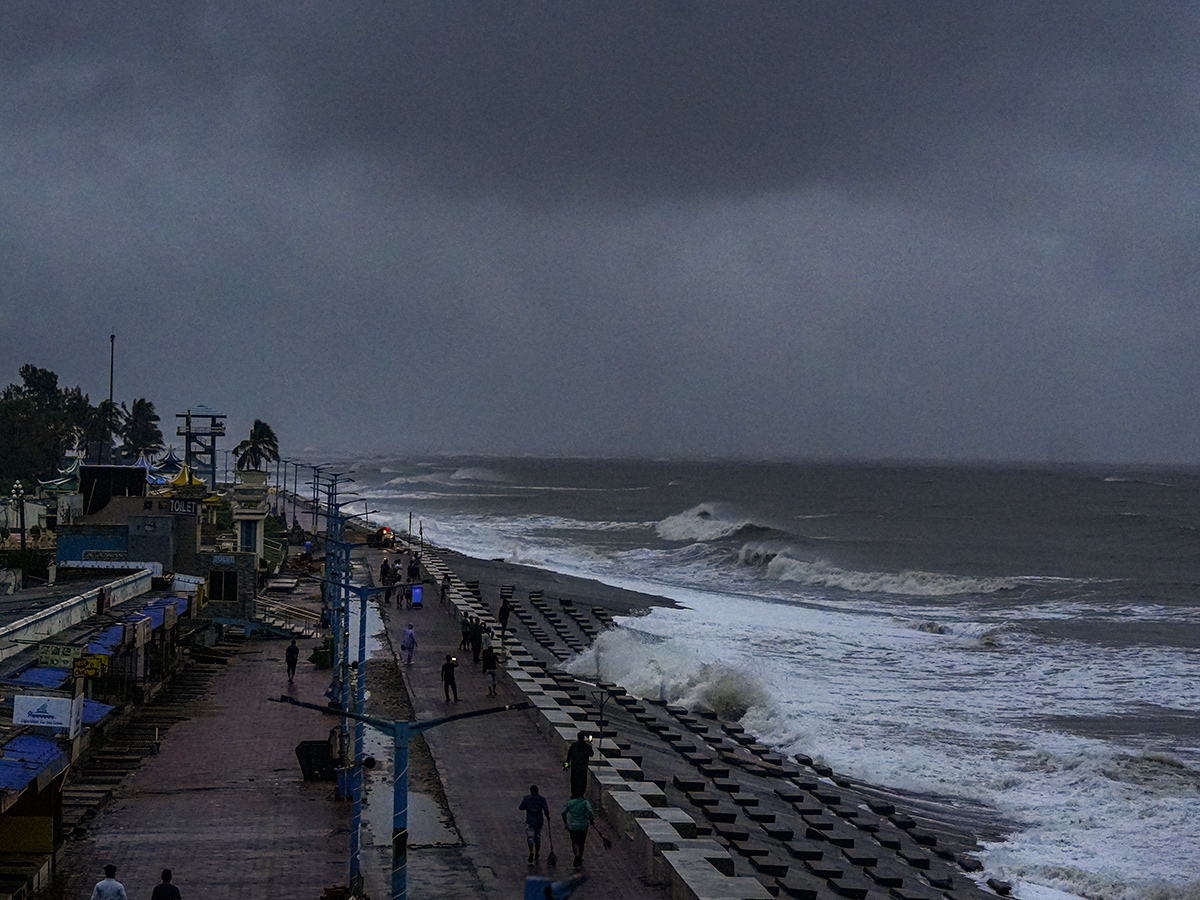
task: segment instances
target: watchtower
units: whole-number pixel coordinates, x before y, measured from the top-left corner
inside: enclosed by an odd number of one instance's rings
[[[217,413],[206,407],[201,406],[176,415],[177,419],[183,419],[184,423],[177,427],[177,435],[184,438],[185,464],[194,472],[206,479],[209,489],[215,491],[217,487],[217,438],[225,435],[225,414]]]

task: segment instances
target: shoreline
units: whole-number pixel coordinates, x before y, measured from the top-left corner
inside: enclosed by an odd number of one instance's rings
[[[630,697],[622,688],[575,677],[561,665],[575,654],[567,645],[595,619],[639,615],[656,606],[680,606],[666,598],[613,587],[601,582],[496,559],[486,560],[426,544],[422,555],[435,582],[446,569],[453,574],[453,604],[493,622],[503,586],[511,590],[521,623],[515,630],[524,647],[509,660],[505,680],[519,687],[537,707],[538,729],[560,756],[578,726],[597,730],[604,763],[615,769],[592,775],[596,810],[633,849],[642,877],[680,897],[709,897],[692,882],[719,877],[717,886],[750,896],[792,896],[813,899],[838,896],[865,898],[877,893],[903,898],[987,897],[1011,891],[1004,882],[977,883],[980,862],[972,857],[982,840],[1002,840],[1013,826],[994,811],[961,799],[916,795],[847,778],[807,758],[785,760],[734,723],[706,710],[688,710],[663,701]],[[458,750],[430,738],[439,775],[456,766]],[[451,783],[446,790],[451,815],[470,833],[472,810],[464,808]],[[700,849],[704,864],[696,871],[678,853],[692,860]],[[596,707],[601,694],[617,702]],[[477,582],[478,596],[466,589],[467,582]],[[372,569],[383,553],[369,553]]]
[[[648,614],[653,607],[684,609],[683,605],[666,597],[609,585],[597,579],[570,575],[539,567],[509,562],[502,559],[483,559],[431,544],[427,541],[425,545],[438,554],[450,568],[468,573],[464,580],[479,580],[481,584],[496,587],[490,594],[485,594],[485,604],[494,605],[488,598],[499,596],[498,584],[514,583],[526,590],[543,590],[549,599],[559,594],[569,594],[575,602],[603,606],[613,615],[636,617]],[[931,792],[916,792],[838,775],[839,779],[855,784],[859,789],[889,797],[898,804],[921,811],[922,817],[951,820],[956,817],[967,818],[978,831],[978,841],[1001,841],[1020,827],[1019,823],[1007,819],[998,811],[970,798],[941,795]]]

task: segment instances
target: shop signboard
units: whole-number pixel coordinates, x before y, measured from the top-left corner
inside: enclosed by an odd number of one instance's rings
[[[77,645],[45,641],[38,644],[38,665],[42,667],[70,669],[74,661],[84,652],[84,647]]]
[[[73,668],[73,677],[100,677],[108,671],[110,658],[107,654],[99,654],[85,653],[75,660]]]
[[[82,723],[83,695],[72,698],[17,695],[13,699],[13,724],[53,728],[57,730],[67,731],[69,737],[74,738],[78,734]]]

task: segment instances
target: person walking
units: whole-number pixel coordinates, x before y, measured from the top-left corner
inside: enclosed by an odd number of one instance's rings
[[[444,604],[448,599],[449,590],[451,585],[451,579],[449,574],[444,574],[440,586],[440,601]]]
[[[403,631],[402,636],[402,649],[406,655],[405,664],[411,664],[414,651],[417,647],[417,640],[413,623],[409,622]]]
[[[563,823],[569,833],[573,851],[573,864],[576,869],[582,865],[587,834],[589,829],[594,823],[594,813],[591,803],[580,794],[574,794],[564,807],[561,815]]]
[[[461,638],[460,643],[458,648],[460,652],[468,650],[470,645],[470,636],[472,628],[471,619],[468,613],[464,612],[460,621]]]
[[[472,654],[472,659],[474,663],[479,663],[481,659],[482,646],[483,640],[483,622],[477,617],[473,617],[471,622],[470,647]]]
[[[501,627],[500,634],[500,641],[503,646],[508,624],[512,611],[512,606],[508,597],[503,598],[498,613],[498,619]]]
[[[519,810],[526,812],[525,827],[527,842],[529,850],[528,863],[533,864],[538,862],[540,858],[541,832],[544,824],[548,821],[550,814],[548,803],[540,793],[537,785],[530,785],[529,793],[520,803]]]
[[[295,639],[292,639],[291,644],[286,648],[285,655],[288,683],[293,683],[296,671],[299,655],[299,649]]]
[[[390,603],[391,597],[394,591],[394,585],[396,578],[396,571],[390,565],[389,561],[386,557],[382,563],[380,569],[380,584],[385,587],[384,600],[385,604]]]
[[[453,693],[455,702],[459,702],[459,698],[457,690],[455,670],[458,664],[455,658],[450,654],[446,654],[445,661],[441,667],[441,680],[443,685],[446,702],[449,702],[451,693]]]
[[[98,882],[94,887],[90,900],[129,900],[123,885],[115,879],[117,869],[115,865],[109,864],[104,866],[104,872],[105,878]]]
[[[570,773],[570,791],[572,796],[582,796],[586,794],[588,783],[588,772],[591,759],[593,755],[593,749],[586,732],[579,730],[577,739],[568,749],[564,766]]]
[[[497,682],[498,660],[495,650],[491,647],[487,647],[483,650],[482,657],[482,670],[487,688],[487,692],[488,696],[496,696],[497,692]]]
[[[161,881],[153,890],[151,896],[151,900],[181,900],[181,894],[178,888],[172,882],[172,871],[169,869],[163,869],[161,875]]]

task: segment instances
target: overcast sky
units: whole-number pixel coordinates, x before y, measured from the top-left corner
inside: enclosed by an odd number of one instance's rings
[[[150,398],[172,432],[175,413],[200,403],[226,412],[236,441],[256,416],[274,425],[286,455],[304,449],[424,452],[1200,462],[1200,240],[1200,8],[1194,3],[730,0],[330,2],[123,3],[11,0],[0,5],[0,382],[15,382],[23,362],[50,368],[98,401],[108,395],[109,333],[116,333],[116,399]]]

